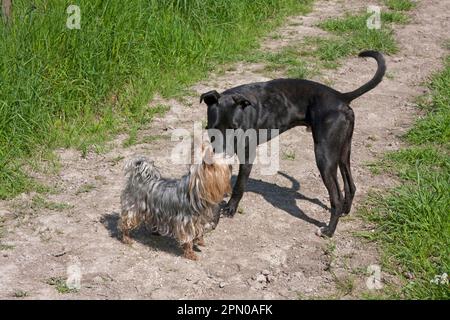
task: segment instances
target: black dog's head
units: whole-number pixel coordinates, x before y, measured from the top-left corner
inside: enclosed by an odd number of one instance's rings
[[[217,148],[217,144],[214,141],[218,132],[222,135],[223,149],[221,150],[226,150],[227,140],[227,129],[241,129],[245,130],[248,129],[245,120],[245,113],[244,109],[248,106],[252,104],[251,101],[239,93],[225,93],[221,95],[217,91],[213,90],[202,94],[200,98],[200,103],[204,101],[208,105],[207,114],[207,130],[214,148]]]

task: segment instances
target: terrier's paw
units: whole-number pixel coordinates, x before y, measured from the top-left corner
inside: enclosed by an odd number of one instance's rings
[[[198,256],[192,251],[190,252],[185,252],[183,256],[188,259],[191,260],[196,261],[198,260]]]
[[[130,245],[134,242],[133,241],[129,236],[125,235],[122,236],[122,242],[125,244]]]
[[[206,246],[205,242],[203,238],[199,239],[198,238],[195,242],[196,245],[199,246]]]

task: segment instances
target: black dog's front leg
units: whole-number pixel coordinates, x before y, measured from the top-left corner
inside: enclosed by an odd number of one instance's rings
[[[238,177],[233,189],[232,195],[227,204],[223,203],[221,207],[222,213],[226,216],[233,217],[237,210],[239,203],[243,196],[247,182],[251,172],[252,168],[252,164],[239,164],[239,170]]]

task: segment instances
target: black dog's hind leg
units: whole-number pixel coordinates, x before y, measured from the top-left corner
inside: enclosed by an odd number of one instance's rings
[[[356,191],[356,188],[352,177],[350,163],[351,145],[351,141],[353,132],[354,122],[354,117],[353,113],[350,108],[347,117],[349,121],[349,126],[347,134],[347,139],[342,150],[339,166],[343,180],[344,184],[345,197],[342,211],[342,215],[346,215],[349,214],[352,206],[352,202]]]
[[[316,162],[321,175],[322,179],[329,194],[331,209],[331,216],[328,226],[320,228],[319,235],[332,237],[336,229],[339,219],[342,214],[344,206],[344,200],[338,184],[337,171],[338,166],[341,162],[341,156],[342,152],[346,147],[348,132],[350,128],[350,123],[344,113],[339,112],[328,116],[313,129]],[[350,189],[350,181],[347,181],[347,188]]]
[[[221,206],[222,213],[226,216],[233,217],[237,210],[239,203],[243,196],[245,189],[247,183],[252,169],[252,164],[239,164],[239,171],[236,183],[234,184],[232,195],[228,203],[222,203]]]
[[[316,155],[316,160],[322,179],[329,194],[331,209],[331,217],[328,226],[320,228],[320,235],[324,235],[330,237],[334,234],[339,218],[342,212],[343,203],[342,194],[340,191],[337,179],[337,171],[338,159],[336,159],[336,155],[331,155],[328,149],[327,142],[317,145],[315,149]]]

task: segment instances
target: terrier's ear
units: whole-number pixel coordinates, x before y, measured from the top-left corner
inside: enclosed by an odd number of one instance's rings
[[[240,105],[245,108],[246,107],[253,104],[252,103],[251,100],[240,94],[237,93],[232,95],[232,98],[235,103],[235,104]]]
[[[220,98],[220,94],[215,90],[213,90],[202,94],[200,98],[200,102],[201,104],[204,100],[207,105],[211,105],[217,103],[219,98]]]
[[[205,141],[202,145],[202,156],[203,162],[209,165],[213,164],[214,160],[214,152],[212,147],[209,143],[205,143]]]

